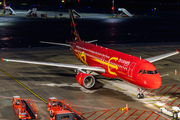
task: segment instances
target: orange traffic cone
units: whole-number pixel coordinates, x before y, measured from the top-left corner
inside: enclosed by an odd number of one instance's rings
[[[175,76],[177,73],[177,69],[175,69]]]
[[[129,110],[128,105],[126,102],[126,106],[125,110],[128,111]]]

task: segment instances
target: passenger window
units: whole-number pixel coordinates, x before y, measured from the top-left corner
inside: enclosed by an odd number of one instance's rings
[[[142,68],[139,72],[139,74],[143,71]]]
[[[147,70],[147,73],[150,74],[154,74],[153,71]]]
[[[157,74],[158,73],[157,70],[154,70],[154,74]]]
[[[142,73],[142,74],[146,74],[146,70],[145,69]]]

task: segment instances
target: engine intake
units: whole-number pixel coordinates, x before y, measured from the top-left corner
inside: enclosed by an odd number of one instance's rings
[[[91,74],[87,74],[85,73],[79,72],[76,77],[77,82],[82,86],[86,88],[92,88],[95,84],[95,79]]]

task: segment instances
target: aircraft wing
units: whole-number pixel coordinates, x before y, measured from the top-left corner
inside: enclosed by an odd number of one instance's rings
[[[66,46],[70,47],[71,45],[70,44],[60,43],[48,42],[44,41],[40,41],[40,43],[50,44],[57,45]],[[97,41],[99,40],[93,40],[89,41],[85,41],[88,43],[92,43]]]
[[[165,58],[178,54],[179,52],[177,50],[174,52],[168,53],[156,56],[144,59],[152,63]]]
[[[50,44],[57,45],[67,46],[70,47],[71,45],[70,44],[58,43],[50,42],[40,41],[40,43]]]
[[[87,66],[79,65],[68,64],[58,63],[43,62],[30,61],[20,60],[6,59],[4,59],[2,58],[3,61],[10,62],[8,61],[12,62],[27,63],[32,64],[43,65],[52,66],[61,67],[70,68],[82,70],[86,70],[98,72],[104,73],[105,71],[106,70],[100,67]]]

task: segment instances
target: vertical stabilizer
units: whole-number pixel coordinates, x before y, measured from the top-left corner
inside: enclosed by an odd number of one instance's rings
[[[71,26],[71,32],[72,40],[75,41],[81,41],[80,36],[79,38],[79,34],[76,28],[76,23],[74,21],[73,13],[71,9],[69,10],[70,14]]]

